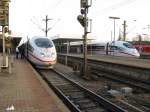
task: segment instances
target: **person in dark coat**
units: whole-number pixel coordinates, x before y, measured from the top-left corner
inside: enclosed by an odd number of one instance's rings
[[[16,48],[16,59],[18,59],[19,54],[19,50],[17,46]]]
[[[24,46],[23,44],[20,48],[21,58],[22,60],[24,57]]]

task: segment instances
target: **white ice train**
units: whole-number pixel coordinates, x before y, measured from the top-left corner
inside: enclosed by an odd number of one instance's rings
[[[101,43],[98,42],[94,43],[96,42],[92,43],[88,43],[87,47],[88,53],[89,54],[105,55],[123,56],[126,57],[138,57],[136,58],[140,57],[140,54],[136,48],[132,46],[132,44],[128,42],[124,41],[111,41],[113,42]],[[83,47],[80,43],[80,46],[79,44],[77,45],[71,45],[70,51],[73,53],[72,51],[82,52],[83,51]]]
[[[28,60],[37,67],[40,68],[53,68],[53,67],[56,63],[57,57],[56,50],[52,40],[49,38],[47,37],[35,36],[31,38],[25,43],[20,46],[19,49],[22,53],[23,51],[26,58],[27,57]]]

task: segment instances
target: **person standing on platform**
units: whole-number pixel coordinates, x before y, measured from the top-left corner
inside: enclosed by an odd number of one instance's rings
[[[106,55],[108,55],[108,52],[109,48],[108,50],[109,46],[109,43],[107,43],[106,46]]]
[[[19,54],[19,50],[17,46],[16,48],[16,59],[18,59]]]
[[[19,47],[20,55],[21,55],[21,59],[25,58],[24,57],[24,46],[25,48],[24,43],[23,45]]]
[[[21,48],[21,59],[25,58],[24,57],[24,48]]]

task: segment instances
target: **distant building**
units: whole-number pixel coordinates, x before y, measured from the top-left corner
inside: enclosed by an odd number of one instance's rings
[[[143,35],[143,41],[150,41],[150,35],[144,34]]]
[[[137,35],[131,39],[133,40],[131,41],[142,41],[143,39],[141,35],[139,35],[141,34]]]

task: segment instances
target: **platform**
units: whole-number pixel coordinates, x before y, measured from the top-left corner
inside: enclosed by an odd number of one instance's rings
[[[42,80],[39,75],[35,72],[29,63],[24,59],[14,59],[13,65],[12,74],[9,74],[7,71],[3,70],[4,71],[0,73],[0,112],[69,112],[69,111],[62,102],[55,94],[52,90],[48,88],[48,87],[43,80],[43,83]]]
[[[133,66],[137,67],[150,69],[150,60],[148,59],[135,58],[131,57],[125,57],[113,56],[99,55],[92,55],[94,56],[89,56],[90,59],[93,59],[102,61],[115,63],[120,64],[126,65]]]
[[[87,55],[87,58],[90,59],[100,61],[108,62],[116,64],[120,64],[132,66],[137,67],[150,69],[150,59],[132,58],[134,57],[121,57],[117,56],[103,55]],[[78,57],[82,58],[84,56],[80,54],[70,54],[60,53],[57,55],[62,55],[67,56],[65,55],[73,57]]]

